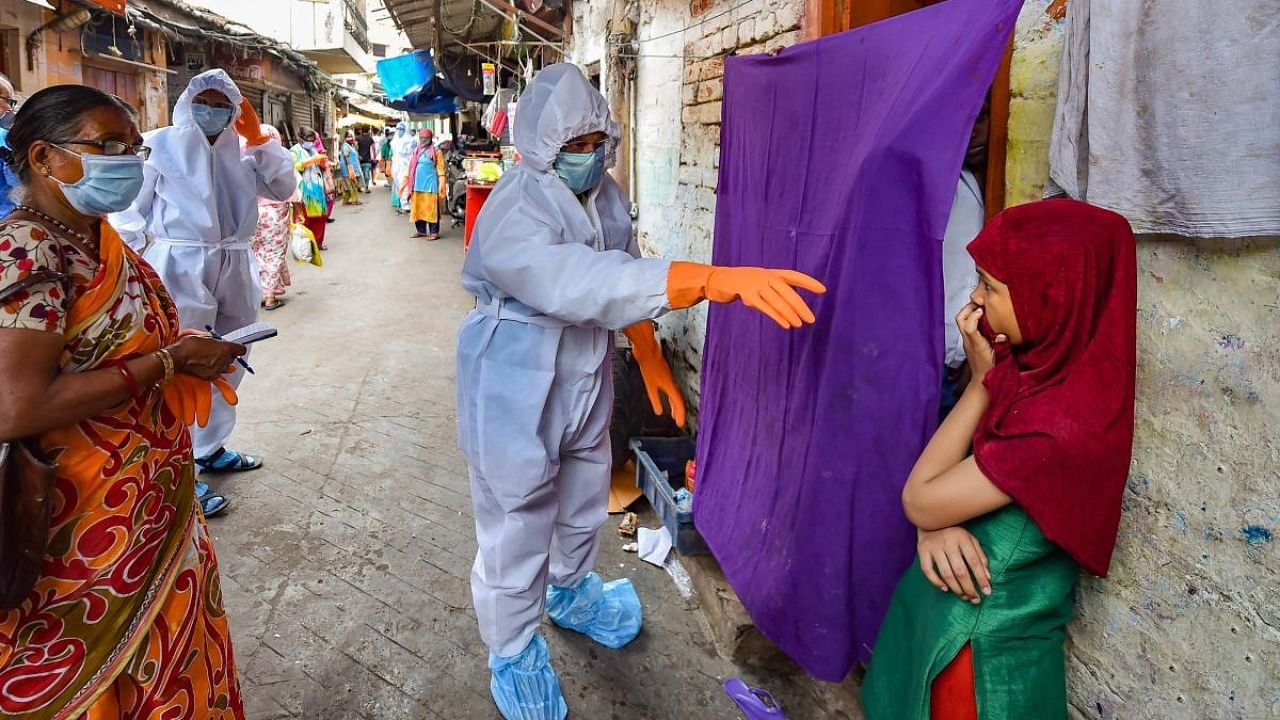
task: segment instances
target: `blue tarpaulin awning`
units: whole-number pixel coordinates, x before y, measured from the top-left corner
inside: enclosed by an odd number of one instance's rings
[[[454,93],[446,89],[436,76],[436,67],[429,51],[419,50],[410,53],[378,61],[377,70],[382,86],[392,108],[418,114],[452,113],[457,111]]]

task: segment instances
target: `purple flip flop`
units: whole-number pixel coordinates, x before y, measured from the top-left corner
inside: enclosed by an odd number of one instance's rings
[[[726,692],[744,714],[748,720],[788,720],[777,701],[765,690],[750,687],[736,677],[724,681],[724,688]]]

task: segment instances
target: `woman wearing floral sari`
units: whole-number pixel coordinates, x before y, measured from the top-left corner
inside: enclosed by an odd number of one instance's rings
[[[207,419],[213,388],[230,393],[221,375],[244,347],[179,330],[176,309],[153,270],[120,240],[103,216],[129,205],[142,185],[142,141],[125,102],[84,86],[55,86],[38,92],[22,107],[11,130],[5,159],[23,182],[26,201],[0,223],[0,290],[25,283],[0,309],[0,440],[31,438],[47,460],[58,464],[46,553],[36,584],[16,607],[0,613],[0,717],[24,720],[136,720],[147,718],[241,719],[244,715],[213,547],[194,495],[195,472],[188,423]]]
[[[286,259],[291,222],[296,214],[301,214],[303,199],[300,187],[290,199],[279,201],[263,196],[257,197],[258,221],[251,244],[258,264],[258,275],[263,296],[263,308],[267,311],[273,311],[285,305],[286,301],[280,298],[292,283]],[[284,146],[284,142],[277,128],[268,124],[261,124],[262,133]],[[242,138],[242,150],[245,142]]]
[[[319,135],[313,129],[303,126],[299,132],[300,141],[290,149],[295,165],[295,170],[300,174],[299,189],[305,219],[303,223],[313,234],[319,247],[326,250],[325,233],[331,209],[330,200],[326,194],[325,174],[328,170],[328,158]]]

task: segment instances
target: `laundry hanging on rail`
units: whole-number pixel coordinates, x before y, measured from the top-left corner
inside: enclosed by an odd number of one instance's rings
[[[766,56],[730,58],[726,63],[714,264],[795,268],[821,279],[831,291],[815,301],[817,326],[787,333],[742,306],[712,306],[704,355],[696,516],[698,526],[760,630],[817,678],[838,682],[857,660],[868,656],[893,588],[915,552],[914,532],[902,513],[900,495],[907,474],[936,424],[943,353],[941,243],[972,125],[1007,45],[1022,0],[955,0]]]
[[[1050,159],[1050,174],[1055,184],[1071,196],[1124,214],[1136,232],[1201,237],[1248,237],[1280,234],[1280,2],[1269,0],[1163,0],[1158,4],[1104,0],[1071,0],[1068,10]]]

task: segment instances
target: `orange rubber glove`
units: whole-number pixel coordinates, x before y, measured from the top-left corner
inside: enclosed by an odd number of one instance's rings
[[[220,377],[211,382],[200,379],[190,375],[178,374],[163,390],[164,400],[172,412],[187,426],[194,425],[205,427],[209,422],[212,405],[212,391],[216,388],[228,404],[237,405],[238,397],[234,389],[226,378]]]
[[[259,117],[247,98],[240,103],[240,116],[235,122],[235,131],[245,138],[247,146],[252,147],[262,145],[269,141],[270,137],[263,133]]]
[[[654,325],[651,321],[643,321],[624,329],[623,333],[630,342],[641,371],[648,396],[655,414],[660,416],[664,414],[662,396],[666,397],[671,417],[679,427],[684,428],[686,417],[686,406],[669,366],[664,358],[660,344],[656,337]]]
[[[751,267],[723,267],[684,262],[673,262],[668,277],[668,301],[673,310],[690,307],[705,299],[713,302],[728,303],[740,300],[743,304],[768,316],[784,329],[798,328],[816,321],[812,311],[794,288],[798,287],[817,294],[824,294],[827,290],[822,283],[805,274],[791,270],[780,270]]]

